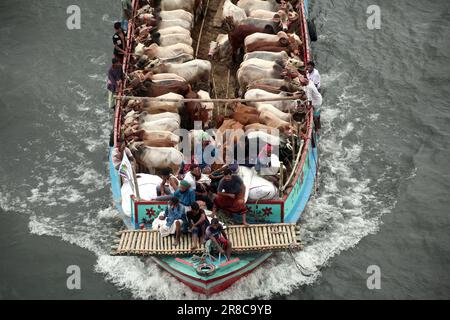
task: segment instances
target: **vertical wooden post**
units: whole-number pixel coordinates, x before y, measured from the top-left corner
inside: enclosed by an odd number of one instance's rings
[[[133,160],[132,171],[133,178],[133,182],[135,186],[136,196],[136,197],[139,202],[141,198],[140,197],[139,188],[137,180],[137,178],[135,170],[136,164],[136,160]]]
[[[280,161],[280,171],[279,188],[279,193],[281,198],[283,195],[283,189],[282,191],[283,186],[284,182],[283,184],[284,176],[284,166],[283,162]]]

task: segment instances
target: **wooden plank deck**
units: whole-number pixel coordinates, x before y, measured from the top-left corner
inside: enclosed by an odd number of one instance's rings
[[[227,226],[225,230],[228,238],[232,243],[234,253],[245,253],[282,250],[291,247],[295,249],[301,249],[301,245],[297,235],[298,229],[295,224],[282,224],[254,224],[249,226],[237,225]],[[204,250],[203,244],[195,250],[190,250],[192,244],[190,234],[182,234],[179,245],[176,247],[172,246],[175,239],[174,235],[162,238],[157,230],[126,230],[118,233],[119,239],[115,241],[119,245],[116,247],[112,247],[111,255],[168,255],[201,254]]]

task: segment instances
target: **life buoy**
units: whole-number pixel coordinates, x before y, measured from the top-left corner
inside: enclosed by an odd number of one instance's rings
[[[318,38],[317,37],[316,27],[313,19],[307,21],[308,30],[311,41],[316,42]]]
[[[203,263],[196,268],[197,275],[198,274],[202,276],[208,276],[214,273],[215,271],[215,267],[213,264]]]

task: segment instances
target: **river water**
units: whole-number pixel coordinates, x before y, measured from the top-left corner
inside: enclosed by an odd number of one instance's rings
[[[316,21],[319,39],[313,46],[314,58],[321,74],[324,91],[323,124],[320,152],[319,190],[311,199],[301,221],[305,250],[294,255],[304,266],[317,271],[307,278],[300,274],[289,255],[277,254],[260,268],[213,299],[348,299],[407,299],[450,298],[450,244],[449,240],[450,176],[450,106],[449,102],[450,58],[450,4],[447,0],[343,1],[313,1],[310,10]],[[113,233],[122,225],[112,202],[108,176],[107,155],[112,116],[106,105],[105,76],[111,56],[112,23],[120,17],[120,1],[54,0],[0,2],[0,38],[3,45],[0,54],[0,229],[0,299],[50,298],[123,299],[202,299],[151,263],[146,265],[137,258],[108,256]],[[81,10],[81,30],[69,30],[66,26],[67,6],[77,4]],[[381,30],[368,30],[366,23],[368,6],[374,4],[381,8]],[[80,266],[82,290],[68,290],[66,268],[71,265]],[[368,266],[378,266],[381,272],[381,289],[371,290],[367,286]]]

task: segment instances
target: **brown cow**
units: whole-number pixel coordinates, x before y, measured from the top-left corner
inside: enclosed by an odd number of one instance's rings
[[[238,102],[234,105],[233,110],[234,112],[239,113],[256,114],[258,114],[258,112],[254,106],[248,106],[244,104]]]
[[[153,131],[139,130],[134,132],[132,136],[134,139],[134,141],[143,141],[145,146],[154,147],[176,147],[179,142],[179,137],[171,132],[167,131]]]
[[[259,121],[259,115],[257,114],[245,113],[233,112],[231,115],[232,118],[240,123],[245,126],[251,124],[260,122]]]
[[[235,63],[236,59],[236,54],[240,48],[243,48],[245,38],[249,35],[256,33],[261,33],[274,34],[275,32],[274,28],[269,24],[262,28],[256,26],[243,24],[235,25],[232,17],[228,17],[224,20],[229,29],[228,37],[231,45],[232,51],[232,58]]]
[[[199,102],[194,102],[190,101],[185,103],[185,109],[183,115],[182,113],[182,118],[184,118],[184,121],[182,121],[182,127],[188,130],[194,129],[194,121],[202,121],[202,126],[209,122],[209,113],[207,109],[206,105]],[[194,99],[199,99],[201,98],[197,92],[191,90],[185,94],[185,98]]]
[[[176,80],[163,80],[156,82],[150,80],[146,80],[141,83],[137,78],[131,82],[129,87],[124,90],[129,91],[134,95],[139,96],[155,97],[169,93],[175,93],[183,95],[183,96],[189,92],[191,88],[187,82],[180,81]]]
[[[264,124],[270,127],[278,129],[281,132],[286,133],[291,129],[293,129],[289,122],[282,120],[279,118],[274,114],[268,111],[262,111],[260,114],[259,119],[260,123]]]

